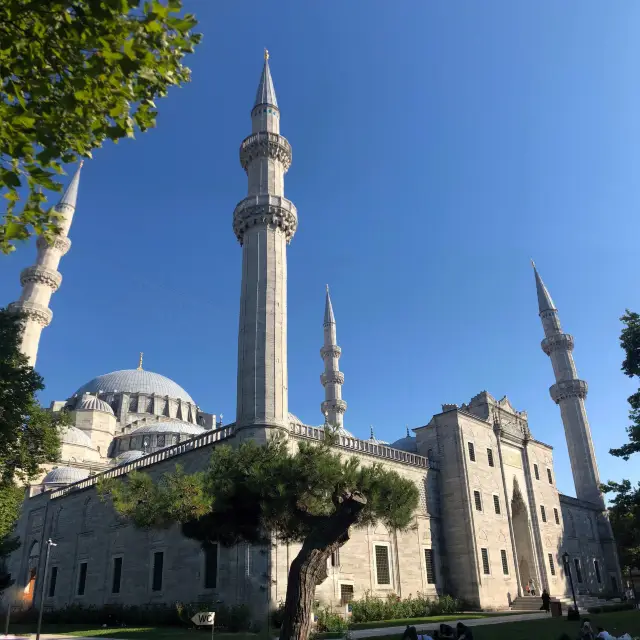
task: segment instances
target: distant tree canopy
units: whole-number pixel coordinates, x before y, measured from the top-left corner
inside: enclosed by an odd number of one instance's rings
[[[183,57],[194,50],[201,36],[191,32],[197,22],[192,15],[180,15],[182,0],[1,0],[0,5],[0,191],[8,205],[0,230],[0,252],[9,253],[17,243],[35,233],[51,237],[56,231],[58,218],[46,203],[42,189],[61,191],[57,176],[63,172],[61,163],[74,162],[78,156],[91,157],[91,151],[108,139],[115,142],[124,137],[133,137],[136,128],[143,132],[155,125],[157,112],[154,99],[166,95],[169,86],[189,81],[191,71],[182,64]],[[21,193],[25,196],[20,208]]]
[[[43,409],[37,402],[36,393],[44,388],[42,377],[35,372],[19,349],[23,322],[22,316],[0,309],[0,568],[4,557],[20,544],[11,534],[19,513],[20,506],[24,497],[24,483],[41,473],[42,464],[57,460],[60,452],[59,428],[69,424],[68,415],[63,413],[54,414]],[[8,585],[10,579],[0,570],[0,591]]]
[[[623,480],[620,484],[610,481],[602,487],[604,492],[614,496],[610,499],[609,512],[610,520],[617,545],[621,567],[627,570],[640,568],[640,483],[634,487],[629,480]]]
[[[163,527],[181,522],[184,534],[206,545],[216,542],[229,546],[242,541],[265,543],[275,537],[281,541],[301,542],[303,547],[290,566],[281,636],[282,640],[306,640],[309,633],[315,587],[326,578],[327,561],[330,555],[349,540],[351,528],[382,522],[391,530],[406,529],[413,523],[419,495],[416,484],[379,464],[363,467],[357,458],[340,456],[332,446],[333,435],[321,444],[300,443],[293,454],[284,438],[276,438],[262,447],[249,440],[235,449],[228,446],[214,447],[208,470],[187,476],[179,466],[175,472],[154,480],[148,475],[132,472],[126,481],[114,478],[100,482],[99,491],[105,496],[110,495],[116,510],[129,518],[139,527]]]
[[[621,319],[625,326],[621,332],[620,341],[621,346],[625,353],[625,358],[622,364],[622,370],[628,377],[640,379],[640,315],[627,310]],[[628,398],[628,402],[631,408],[629,415],[631,423],[627,428],[629,442],[616,449],[611,449],[610,454],[628,460],[631,455],[640,451],[640,389]]]

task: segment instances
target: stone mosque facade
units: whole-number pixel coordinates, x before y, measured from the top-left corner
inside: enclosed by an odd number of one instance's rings
[[[44,607],[160,604],[180,602],[248,603],[258,620],[285,598],[288,567],[300,548],[277,540],[263,546],[214,547],[204,550],[174,527],[163,531],[135,529],[98,498],[94,487],[99,476],[122,477],[137,468],[157,478],[181,464],[187,472],[205,469],[213,447],[252,439],[264,443],[271,433],[286,432],[292,448],[302,441],[319,441],[327,424],[339,429],[338,449],[343,457],[357,456],[364,464],[379,462],[416,482],[421,497],[413,528],[404,532],[389,531],[382,525],[354,531],[351,540],[330,558],[327,579],[317,587],[317,600],[336,606],[367,594],[408,596],[420,592],[432,597],[448,593],[483,608],[504,609],[527,594],[527,584],[563,599],[569,591],[567,570],[571,570],[578,593],[591,596],[619,591],[623,583],[603,498],[585,405],[588,385],[578,378],[573,358],[573,338],[561,329],[558,311],[534,266],[539,311],[544,333],[542,348],[551,361],[556,382],[549,390],[562,415],[577,497],[561,495],[556,486],[552,447],[535,439],[525,412],[483,390],[464,405],[444,404],[441,411],[390,444],[375,438],[359,439],[347,430],[334,310],[327,289],[322,350],[323,425],[305,425],[289,411],[287,360],[287,247],[297,231],[297,208],[284,195],[284,177],[293,159],[291,145],[280,133],[280,115],[267,55],[251,115],[252,132],[240,145],[240,162],[248,176],[248,193],[233,212],[233,230],[242,250],[242,275],[238,345],[237,408],[235,423],[223,424],[222,417],[204,413],[184,389],[165,376],[138,368],[99,375],[50,409],[70,411],[75,424],[62,434],[62,460],[29,488],[16,531],[23,543],[7,562],[16,583],[16,599],[24,607],[38,604],[44,590]],[[28,316],[21,348],[34,366],[42,330],[51,322],[50,298],[60,285],[59,261],[71,246],[68,234],[76,207],[80,167],[56,208],[63,218],[62,234],[50,244],[39,238],[36,264],[21,273],[22,295],[12,306]],[[45,578],[45,550],[52,539],[48,574]],[[561,558],[566,551],[571,558],[566,566]]]

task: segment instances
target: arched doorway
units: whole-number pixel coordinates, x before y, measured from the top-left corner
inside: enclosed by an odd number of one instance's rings
[[[514,478],[513,491],[511,503],[511,508],[513,528],[516,548],[516,555],[521,583],[522,593],[527,596],[526,584],[532,584],[535,588],[536,595],[539,595],[540,591],[532,542],[527,508],[518,484],[517,479]]]
[[[31,545],[29,551],[27,567],[27,573],[25,582],[25,586],[23,594],[23,601],[25,605],[32,606],[35,593],[35,587],[40,550],[40,545],[38,541],[34,541]]]

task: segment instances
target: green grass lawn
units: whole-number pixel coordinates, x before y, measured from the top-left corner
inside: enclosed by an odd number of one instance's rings
[[[173,627],[107,628],[98,628],[86,625],[49,625],[43,624],[42,634],[55,634],[82,637],[96,637],[113,638],[123,640],[211,640],[211,632],[207,630],[192,628]],[[259,640],[265,637],[257,634],[245,633],[218,633],[214,633],[214,640]],[[35,625],[15,625],[10,627],[9,632],[15,635],[35,635],[36,629]]]
[[[402,626],[411,625],[415,626],[420,625],[429,625],[431,624],[438,625],[442,622],[447,622],[453,620],[459,620],[483,618],[512,615],[522,615],[523,612],[515,612],[507,611],[505,612],[488,612],[466,613],[407,619],[395,619],[380,621],[357,623],[351,625],[352,630],[374,629],[379,628]],[[538,613],[538,611],[524,612],[524,613]]]
[[[557,640],[563,633],[567,633],[571,639],[577,638],[581,622],[569,622],[564,618],[545,619],[498,624],[473,626],[472,630],[474,640]],[[583,617],[590,620],[594,629],[601,626],[614,636],[619,636],[628,632],[632,637],[640,636],[640,610],[635,610],[594,615],[589,614]],[[383,636],[376,636],[374,640],[399,640],[400,636],[396,634]],[[438,627],[427,625],[415,625],[419,633]]]

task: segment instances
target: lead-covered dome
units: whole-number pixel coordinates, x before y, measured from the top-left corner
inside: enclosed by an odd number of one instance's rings
[[[95,394],[96,392],[105,393],[115,392],[155,394],[181,400],[195,405],[194,399],[178,384],[162,375],[141,369],[116,371],[96,377],[76,391],[77,396],[87,393]]]
[[[394,442],[389,445],[393,448],[397,449],[411,453],[417,453],[417,443],[416,438],[408,435]]]
[[[143,434],[166,433],[170,433],[191,435],[195,436],[203,433],[207,430],[200,426],[190,423],[178,420],[162,420],[164,421],[154,422],[141,426],[130,432],[130,436],[137,436]]]
[[[132,462],[146,455],[142,451],[134,450],[129,450],[131,451],[126,451],[120,454],[115,458],[114,463],[117,467],[118,466]]]
[[[114,416],[114,412],[110,405],[106,402],[93,395],[85,395],[75,408],[76,411],[100,411]]]
[[[61,429],[60,436],[61,444],[73,445],[77,446],[86,447],[90,449],[94,449],[92,442],[89,436],[81,430],[72,426]]]
[[[48,472],[41,483],[47,485],[66,485],[83,480],[89,477],[89,472],[86,470],[73,467],[57,467]]]

